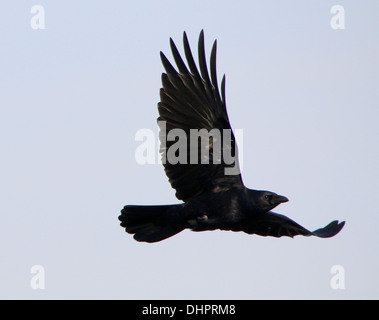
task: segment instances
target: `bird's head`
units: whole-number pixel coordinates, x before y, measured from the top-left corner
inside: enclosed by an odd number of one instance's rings
[[[266,212],[271,210],[280,204],[289,201],[289,199],[285,197],[269,191],[258,191],[254,190],[254,198],[255,206],[256,206],[258,210],[256,211]]]

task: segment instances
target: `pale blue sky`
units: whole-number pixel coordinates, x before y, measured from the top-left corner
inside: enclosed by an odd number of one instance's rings
[[[21,299],[248,299],[344,299],[379,298],[379,214],[378,205],[379,40],[378,1],[192,1],[12,1],[3,1],[0,30],[0,129],[1,141],[0,191],[1,207],[0,240],[0,299],[16,298]],[[182,53],[182,32],[186,31],[194,51],[201,28],[204,32],[208,55],[214,39],[218,38],[218,75],[226,74],[226,96],[230,119],[234,128],[243,129],[244,181],[249,188],[271,190],[287,196],[291,201],[275,209],[312,230],[323,226],[335,219],[346,220],[346,226],[340,234],[330,239],[309,238],[275,239],[221,231],[198,233],[187,231],[158,244],[137,243],[118,225],[119,210],[126,204],[164,204],[177,202],[161,165],[137,165],[134,156],[136,148],[135,133],[143,127],[156,131],[157,108],[162,68],[159,56],[160,49],[170,58],[169,37],[173,38]],[[30,8],[36,4],[44,5],[46,30],[32,30]],[[340,264],[345,268],[345,290],[335,290],[330,287],[331,267]],[[345,8],[345,30],[332,30],[330,8],[337,3]],[[30,285],[32,265],[42,265],[45,270],[45,290],[33,290]]]

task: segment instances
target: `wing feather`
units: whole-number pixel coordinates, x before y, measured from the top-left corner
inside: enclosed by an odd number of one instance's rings
[[[322,238],[327,238],[332,237],[338,233],[343,227],[345,223],[343,220],[340,224],[337,220],[330,223],[323,228],[318,229],[314,231],[310,231],[291,219],[283,215],[276,213],[270,211],[253,218],[250,222],[245,224],[243,231],[249,234],[256,234],[262,236],[283,237],[281,236],[292,237],[299,235],[308,236],[316,236]]]
[[[210,60],[210,75],[207,68],[205,49],[204,32],[201,31],[198,43],[199,70],[194,60],[186,33],[183,34],[183,43],[187,66],[182,58],[173,40],[170,37],[170,46],[177,69],[172,65],[164,54],[160,52],[161,60],[166,72],[162,74],[162,87],[160,91],[160,100],[158,104],[160,133],[162,159],[166,174],[179,199],[187,201],[204,192],[216,192],[234,187],[244,188],[240,173],[233,175],[225,175],[225,168],[234,166],[213,155],[218,151],[214,148],[220,144],[222,156],[224,150],[230,151],[235,157],[237,148],[234,136],[231,131],[231,141],[226,141],[223,130],[231,128],[226,110],[225,99],[225,75],[221,83],[221,97],[217,82],[216,63],[217,42],[215,41],[212,48]],[[171,129],[181,129],[186,135],[185,145],[181,151],[186,150],[187,154],[184,162],[171,163],[167,157],[169,149],[177,146],[180,141],[180,137],[173,141],[167,137]],[[221,142],[218,135],[208,134],[204,146],[202,138],[198,138],[198,143],[193,146],[190,136],[192,129],[206,129],[209,134],[213,128],[220,131]],[[203,156],[203,151],[209,151],[208,156]],[[194,158],[190,156],[193,151],[197,153]],[[238,168],[238,157],[235,164]]]

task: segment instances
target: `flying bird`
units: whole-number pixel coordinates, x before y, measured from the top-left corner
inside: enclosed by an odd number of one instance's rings
[[[134,240],[152,243],[166,239],[186,229],[194,231],[223,230],[237,231],[264,236],[280,237],[284,236],[293,237],[297,235],[327,238],[334,236],[343,228],[345,222],[333,221],[324,227],[313,231],[308,230],[286,216],[270,211],[280,204],[289,201],[286,197],[270,191],[248,189],[243,183],[238,163],[238,151],[235,137],[232,131],[226,107],[225,92],[225,74],[222,79],[219,90],[216,71],[216,56],[217,40],[214,41],[210,57],[210,74],[207,67],[203,29],[199,35],[198,48],[199,70],[194,60],[186,33],[183,33],[184,51],[187,65],[183,60],[173,40],[170,37],[170,46],[177,68],[176,70],[164,54],[160,52],[161,59],[166,73],[162,73],[162,86],[158,105],[160,134],[162,161],[165,172],[171,185],[176,191],[176,196],[183,203],[166,205],[126,205],[121,211],[119,219],[126,232],[134,235]]]

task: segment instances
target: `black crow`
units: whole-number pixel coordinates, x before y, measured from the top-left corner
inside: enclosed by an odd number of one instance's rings
[[[221,95],[218,87],[216,71],[216,40],[213,45],[210,58],[210,75],[207,66],[204,45],[204,34],[201,30],[198,46],[199,71],[193,58],[186,33],[183,34],[184,48],[187,65],[183,61],[172,39],[170,38],[171,49],[178,71],[171,64],[161,51],[161,59],[166,72],[162,74],[162,86],[158,106],[162,162],[172,187],[176,190],[176,197],[184,202],[180,204],[150,206],[127,205],[122,209],[119,218],[122,227],[138,241],[157,242],[172,236],[187,228],[193,231],[203,231],[216,229],[238,231],[265,236],[281,237],[285,236],[292,237],[299,235],[326,238],[336,235],[343,227],[345,222],[333,221],[323,228],[311,232],[286,216],[270,211],[281,203],[289,201],[285,197],[269,191],[250,190],[244,186],[238,166],[238,151],[227,113],[225,95],[225,74],[221,83]]]

